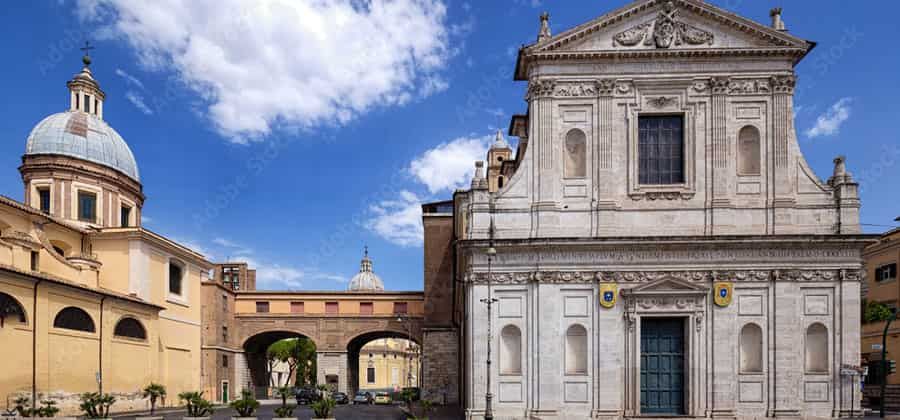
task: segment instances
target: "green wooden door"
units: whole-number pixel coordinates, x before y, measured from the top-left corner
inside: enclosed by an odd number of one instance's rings
[[[644,318],[641,322],[641,414],[668,414],[673,415],[684,414],[684,322],[682,318]]]

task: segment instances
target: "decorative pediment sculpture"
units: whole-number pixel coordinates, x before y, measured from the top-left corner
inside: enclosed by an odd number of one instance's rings
[[[707,44],[712,45],[714,41],[714,34],[698,28],[676,19],[678,11],[673,2],[669,1],[663,7],[654,21],[641,24],[614,35],[613,39],[615,44],[628,47],[637,45],[642,42],[646,46],[654,45],[658,48],[667,48],[684,44],[695,45]]]

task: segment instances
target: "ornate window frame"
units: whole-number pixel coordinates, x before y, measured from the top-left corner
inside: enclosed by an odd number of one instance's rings
[[[628,108],[627,128],[628,136],[628,196],[634,200],[678,199],[689,200],[696,195],[696,143],[697,131],[695,126],[699,117],[692,104],[687,101],[686,86],[683,88],[662,90],[658,89],[651,89],[637,94],[638,102]],[[639,184],[639,158],[638,154],[639,144],[639,119],[643,116],[683,116],[683,128],[684,146],[683,157],[684,183],[663,185]],[[640,91],[640,85],[635,87]]]

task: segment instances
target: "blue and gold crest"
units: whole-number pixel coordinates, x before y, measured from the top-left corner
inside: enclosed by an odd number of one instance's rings
[[[600,305],[606,308],[611,308],[615,306],[617,298],[617,285],[614,283],[601,283],[599,286],[600,300]]]
[[[714,301],[716,305],[721,307],[725,307],[729,306],[732,300],[733,290],[733,286],[731,282],[718,282],[714,284]]]

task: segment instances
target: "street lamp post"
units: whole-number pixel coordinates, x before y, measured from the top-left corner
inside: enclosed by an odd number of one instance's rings
[[[488,260],[487,281],[488,297],[479,301],[487,305],[487,316],[488,320],[487,327],[487,341],[486,364],[486,387],[484,420],[493,420],[492,406],[491,379],[491,355],[492,333],[492,305],[499,300],[492,297],[491,276],[492,278],[492,260],[497,252],[492,243],[486,251]]]

